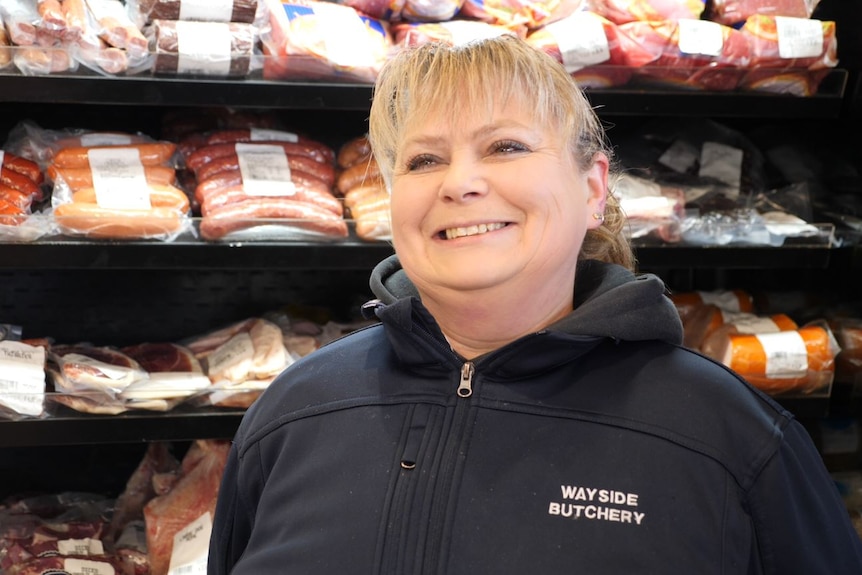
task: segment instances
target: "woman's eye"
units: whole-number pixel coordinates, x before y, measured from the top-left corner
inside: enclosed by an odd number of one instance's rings
[[[425,167],[436,164],[434,156],[423,154],[414,157],[409,160],[407,164],[408,171],[413,171],[421,169]]]
[[[519,142],[510,140],[505,140],[503,141],[495,142],[492,146],[492,151],[495,153],[510,153],[527,151],[528,149],[525,145]]]

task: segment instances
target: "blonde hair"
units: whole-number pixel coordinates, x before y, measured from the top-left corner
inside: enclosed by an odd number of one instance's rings
[[[390,58],[377,78],[369,119],[369,140],[386,186],[390,189],[399,147],[406,127],[417,115],[439,110],[470,114],[488,113],[491,101],[503,105],[513,99],[530,105],[537,122],[556,126],[566,140],[579,168],[586,171],[600,152],[613,162],[613,152],[600,121],[585,95],[574,80],[556,60],[514,36],[505,35],[459,46],[451,46],[440,43],[426,43],[414,48],[405,48]],[[587,232],[579,257],[620,264],[631,270],[635,268],[635,258],[623,229],[626,223],[618,200],[609,189],[602,226]]]

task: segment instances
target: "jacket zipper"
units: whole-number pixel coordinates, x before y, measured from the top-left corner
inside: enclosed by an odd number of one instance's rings
[[[441,464],[439,476],[441,480],[434,496],[435,504],[432,508],[432,513],[429,523],[429,536],[422,573],[433,574],[439,572],[441,559],[445,560],[443,553],[443,534],[448,522],[450,503],[455,470],[463,445],[470,408],[470,401],[458,401],[455,407],[455,411]],[[459,398],[467,399],[472,396],[475,366],[471,361],[467,361],[461,366],[458,386],[456,392]]]

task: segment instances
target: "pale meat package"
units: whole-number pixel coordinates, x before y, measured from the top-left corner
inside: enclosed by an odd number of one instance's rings
[[[176,144],[165,140],[157,140],[141,134],[129,133],[74,131],[57,137],[49,137],[46,151],[42,152],[52,190],[51,202],[54,219],[59,231],[64,235],[85,237],[89,239],[171,241],[185,233],[194,233],[190,213],[190,198],[176,183]]]
[[[421,22],[440,22],[448,20],[455,16],[461,8],[464,0],[344,0],[342,3],[374,18],[394,22],[402,21]]]
[[[373,83],[393,46],[388,22],[362,14],[350,6],[314,0],[266,0],[270,23],[260,31],[264,55],[264,78],[271,79],[302,80],[307,79]]]
[[[464,0],[459,15],[469,18],[507,27],[525,27],[529,29],[536,29],[567,16],[584,7],[584,0]]]
[[[69,49],[70,37],[65,15],[59,0],[4,0],[0,5],[0,14],[14,48],[12,52],[12,62],[23,75],[34,76],[77,71],[78,63]]]
[[[344,143],[339,149],[337,161],[340,172],[337,181],[338,190],[343,196],[348,215],[352,219],[356,234],[360,239],[372,241],[387,241],[391,239],[391,227],[389,215],[390,199],[375,159],[373,158],[367,136],[363,135],[354,138]]]
[[[252,317],[183,341],[183,345],[188,348],[201,363],[211,383],[210,387],[190,399],[193,405],[215,405],[223,407],[249,407],[278,374],[295,360],[285,345],[283,331],[276,323],[260,317]]]

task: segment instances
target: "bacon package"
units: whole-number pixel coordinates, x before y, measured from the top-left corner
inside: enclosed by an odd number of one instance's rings
[[[751,52],[747,35],[730,27],[702,20],[679,19],[659,21],[634,21],[620,26],[621,31],[633,39],[646,51],[655,56],[649,65],[641,67],[635,71],[636,75],[653,83],[690,89],[728,91],[736,89],[745,74],[751,58]]]
[[[350,6],[314,0],[266,0],[271,22],[261,32],[261,41],[265,57],[263,73],[265,79],[346,81],[372,83],[393,47],[388,23],[360,13]]]
[[[622,24],[634,21],[654,21],[673,20],[682,18],[699,19],[705,10],[705,0],[587,0],[587,6],[591,10],[618,24]]]
[[[837,67],[837,39],[835,22],[800,18],[778,17],[763,15],[754,15],[747,19],[741,30],[747,36],[751,50],[749,69],[740,82],[740,88],[751,90],[793,94],[801,96],[809,96],[815,93],[830,69]]]
[[[626,84],[630,80],[634,69],[648,64],[656,59],[656,55],[645,49],[620,30],[619,26],[595,12],[583,10],[530,32],[525,40],[536,48],[544,51],[562,63],[583,88],[607,88]]]

